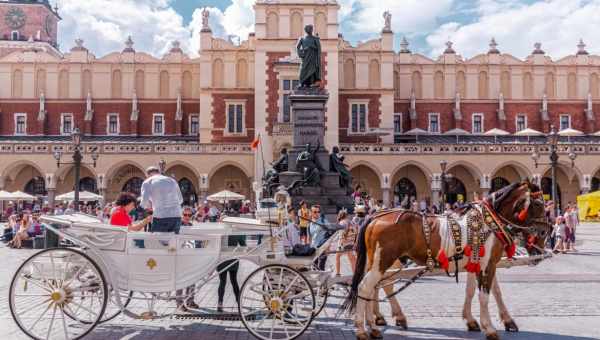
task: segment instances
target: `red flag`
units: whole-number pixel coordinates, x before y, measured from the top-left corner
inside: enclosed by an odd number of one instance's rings
[[[256,150],[258,147],[260,143],[260,139],[258,137],[256,138],[252,141],[251,145],[250,145],[253,150]]]

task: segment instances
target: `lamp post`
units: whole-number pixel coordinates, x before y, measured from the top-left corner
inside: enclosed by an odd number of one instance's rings
[[[83,156],[81,148],[81,133],[79,129],[75,128],[72,133],[72,144],[74,147],[74,152],[72,156],[73,162],[61,162],[62,153],[58,151],[54,153],[54,157],[57,163],[57,167],[70,164],[74,166],[75,177],[74,194],[74,202],[75,204],[74,209],[77,213],[79,210],[80,176],[81,170],[81,165],[88,164],[83,162]],[[91,164],[95,169],[99,155],[97,152],[97,147],[92,150],[91,157],[93,161]]]
[[[446,177],[447,161],[445,160],[441,160],[440,162],[441,176],[440,180],[441,180],[440,190],[441,196],[441,203],[442,201],[441,210],[443,214],[443,211],[444,213],[446,201],[445,203],[446,185]]]
[[[552,186],[551,190],[552,196],[552,200],[554,204],[555,216],[559,216],[558,215],[560,209],[557,194],[557,185],[556,174],[558,163],[559,157],[557,148],[559,136],[555,129],[554,125],[552,125],[551,130],[547,137],[548,137],[548,143],[550,147],[550,153],[549,158],[550,162],[544,163],[539,163],[540,155],[536,150],[531,156],[534,163],[536,169],[540,165],[550,165],[551,169],[551,176]],[[568,156],[571,161],[571,168],[575,167],[574,166],[574,162],[577,157],[577,155],[571,150],[568,155]]]

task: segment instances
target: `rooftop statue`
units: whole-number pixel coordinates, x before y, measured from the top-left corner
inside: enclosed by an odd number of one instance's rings
[[[299,78],[300,88],[320,87],[321,78],[321,44],[318,36],[313,36],[313,25],[306,25],[305,28],[306,36],[299,39],[296,47],[298,55],[302,61]]]

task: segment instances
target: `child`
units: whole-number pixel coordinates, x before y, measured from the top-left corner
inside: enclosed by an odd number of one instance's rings
[[[556,222],[553,233],[556,240],[555,243],[556,243],[554,248],[553,251],[555,254],[560,252],[562,253],[566,253],[564,243],[566,235],[566,226],[564,222],[564,219],[560,216],[556,217]]]

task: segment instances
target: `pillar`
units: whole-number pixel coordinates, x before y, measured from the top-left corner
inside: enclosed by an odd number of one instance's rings
[[[432,175],[431,186],[432,196],[431,200],[432,204],[434,204],[442,208],[441,205],[442,200],[441,191],[441,174],[439,173],[435,173]]]
[[[591,189],[591,185],[592,175],[588,174],[584,174],[583,177],[583,183],[580,183],[580,190],[582,194],[584,194],[588,193]]]
[[[390,179],[391,175],[386,173],[383,176],[381,188],[382,188],[382,197],[383,203],[386,207],[391,208],[393,204],[392,200],[391,199],[391,190]]]
[[[50,207],[50,212],[54,212],[55,201],[56,191],[56,182],[55,178],[54,173],[48,173],[46,174],[45,175],[45,182],[47,193],[48,206]]]
[[[489,194],[491,187],[491,178],[492,178],[491,174],[483,174],[480,180],[480,195],[479,199],[483,199],[487,197]]]
[[[199,185],[198,186],[200,191],[199,195],[198,202],[203,202],[205,201],[208,194],[209,182],[208,174],[200,174],[199,179]]]
[[[102,203],[105,204],[107,199],[106,200],[107,188],[107,182],[105,179],[105,174],[102,173],[97,175],[97,185],[99,193],[102,197]]]

